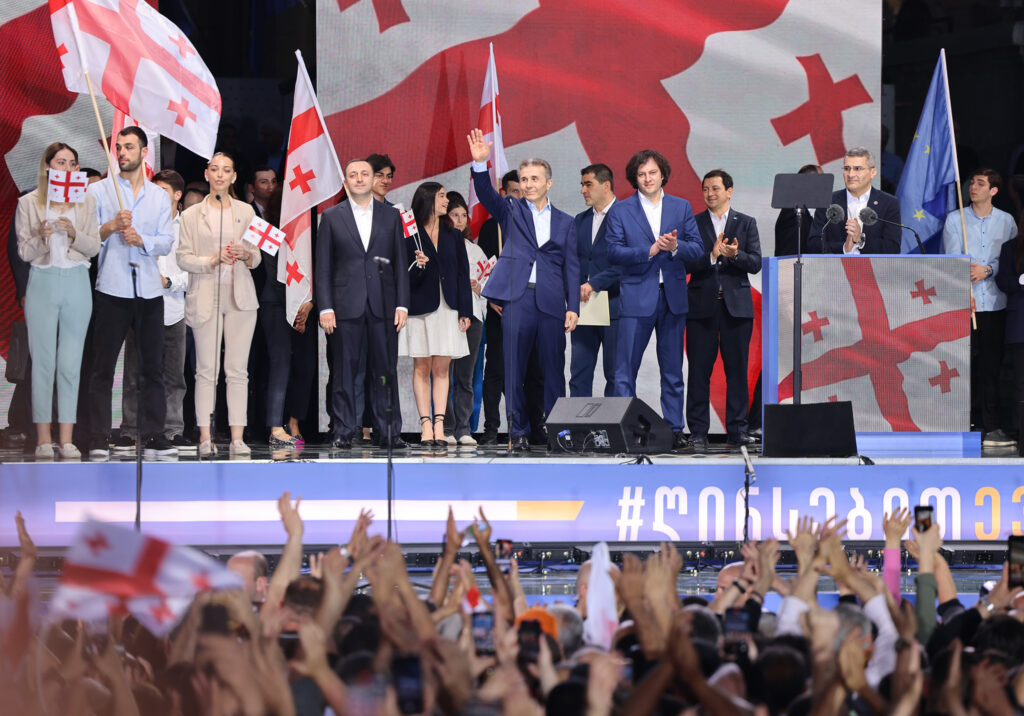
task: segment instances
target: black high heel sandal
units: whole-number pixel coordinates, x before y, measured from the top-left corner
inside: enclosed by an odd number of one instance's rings
[[[429,416],[420,416],[421,432],[421,444],[425,447],[433,447],[435,444],[434,438],[426,439],[422,437],[423,428],[421,427],[426,423],[430,423],[432,428],[432,436],[433,432],[432,418]]]
[[[447,449],[449,445],[446,439],[438,439],[436,429],[434,429],[434,445],[439,448]],[[435,426],[439,420],[442,424],[442,429],[441,434],[444,435],[444,422],[445,414],[434,414],[433,418],[433,422]]]

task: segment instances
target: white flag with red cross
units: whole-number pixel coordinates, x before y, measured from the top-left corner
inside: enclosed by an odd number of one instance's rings
[[[477,126],[483,132],[484,142],[493,144],[488,162],[488,171],[493,185],[497,187],[501,177],[509,170],[504,148],[498,84],[493,47],[491,44],[486,76],[485,77]],[[489,218],[489,214],[477,198],[474,186],[470,181],[468,207],[470,218],[470,227],[473,236],[477,236],[483,223]]]
[[[252,221],[244,233],[242,238],[272,256],[276,255],[285,238],[285,233],[262,218],[254,216]]]
[[[47,195],[49,201],[60,203],[80,203],[85,199],[88,182],[85,172],[54,170],[56,169],[48,169],[48,178]]]
[[[66,86],[72,92],[89,93],[86,74],[112,105],[154,131],[171,139],[203,157],[209,157],[213,154],[222,108],[221,97],[213,76],[193,46],[178,27],[142,0],[49,0],[51,24]]]
[[[343,184],[343,174],[300,52],[296,51],[298,66],[283,185],[281,221],[286,240],[278,260],[277,279],[286,285],[286,320],[292,324],[301,305],[312,299],[312,259],[310,210],[340,192]]]
[[[165,635],[176,625],[197,593],[202,591],[238,589],[242,587],[242,579],[219,562],[193,549],[174,545],[129,529],[88,519],[83,524],[67,553],[58,588],[50,609],[55,616],[89,621],[105,619],[113,615],[131,614],[157,636]]]

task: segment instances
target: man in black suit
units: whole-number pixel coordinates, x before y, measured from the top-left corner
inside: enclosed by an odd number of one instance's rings
[[[403,230],[398,212],[373,200],[372,192],[373,171],[368,161],[356,159],[345,166],[345,188],[349,200],[325,211],[318,232],[314,267],[316,302],[320,308],[320,324],[331,342],[333,383],[332,399],[337,417],[332,446],[339,449],[348,449],[359,426],[355,403],[355,384],[360,354],[368,351],[368,365],[372,366],[375,385],[386,377],[394,409],[389,417],[381,400],[373,402],[374,420],[380,444],[386,446],[390,418],[392,448],[403,448],[407,446],[400,438],[401,424],[397,386],[395,380],[397,360],[397,334],[405,324],[408,315],[409,287]]]
[[[872,187],[871,183],[877,174],[876,162],[873,154],[864,147],[855,147],[848,150],[844,159],[843,174],[846,189],[833,192],[832,203],[844,208],[846,219],[844,224],[827,223],[825,209],[819,209],[815,212],[807,253],[864,254],[899,254],[901,245],[901,228],[889,222],[901,223],[900,201],[892,195]],[[864,226],[859,217],[860,211],[865,208],[869,208],[876,212],[880,220],[869,226]]]
[[[589,208],[575,216],[574,223],[580,272],[580,304],[588,302],[596,293],[607,292],[609,305],[609,326],[579,325],[572,334],[569,389],[571,397],[591,397],[593,393],[593,379],[596,366],[598,350],[602,350],[605,381],[604,397],[615,396],[616,351],[619,313],[619,284],[620,268],[609,263],[604,220],[616,199],[613,190],[613,173],[606,164],[595,164],[581,169],[581,194]]]
[[[798,255],[798,227],[796,213],[794,209],[789,208],[780,210],[775,226],[775,246],[774,255],[777,257]],[[799,253],[807,253],[812,221],[812,216],[805,208],[801,216],[799,236],[800,246]],[[799,169],[798,174],[823,174],[823,169],[817,164],[807,164]]]
[[[246,187],[253,197],[251,204],[257,216],[265,219],[268,204],[278,184],[277,174],[274,169],[266,165],[261,165],[253,172],[250,184]]]
[[[714,364],[720,348],[727,381],[726,418],[727,444],[737,447],[755,442],[748,435],[749,396],[747,382],[748,355],[754,316],[749,275],[761,270],[761,251],[756,223],[754,218],[730,209],[734,181],[727,172],[716,168],[703,177],[702,190],[707,210],[697,215],[695,220],[705,249],[698,259],[686,262],[690,277],[688,287],[689,309],[686,326],[686,345],[689,367],[686,418],[691,430],[691,448],[699,453],[707,450],[707,432],[710,425],[710,381]]]

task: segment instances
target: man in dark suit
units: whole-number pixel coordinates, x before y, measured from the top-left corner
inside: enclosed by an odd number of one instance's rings
[[[609,263],[622,267],[620,281],[620,316],[617,351],[616,396],[635,397],[637,373],[652,332],[657,332],[657,353],[661,378],[661,413],[675,433],[675,447],[684,447],[684,382],[682,373],[684,332],[688,307],[685,261],[698,258],[703,251],[690,203],[684,199],[666,194],[662,188],[670,176],[670,164],[659,152],[642,150],[629,159],[625,174],[637,193],[613,205],[606,219]]]
[[[845,224],[826,223],[826,210],[818,209],[815,213],[808,245],[808,253],[863,254],[899,254],[901,245],[901,231],[900,226],[880,221],[866,227],[859,219],[861,209],[869,208],[876,212],[879,219],[899,224],[901,217],[899,201],[892,195],[872,187],[871,183],[877,174],[876,162],[873,154],[864,147],[855,147],[848,150],[844,159],[843,174],[846,189],[833,192],[832,203],[843,207],[846,217]]]
[[[504,243],[502,251],[484,289],[484,297],[501,304],[504,349],[506,398],[509,412],[509,434],[516,451],[529,451],[530,422],[526,415],[524,381],[530,352],[536,346],[544,377],[544,411],[546,417],[558,398],[565,395],[564,369],[565,335],[575,328],[579,313],[578,266],[571,217],[550,204],[547,194],[552,184],[550,165],[543,159],[526,159],[519,166],[519,179],[524,198],[509,202],[500,197],[491,184],[486,165],[491,150],[479,129],[473,129],[467,139],[473,161],[473,179],[477,197],[501,227]]]
[[[266,165],[262,165],[255,170],[247,187],[248,192],[253,196],[252,206],[257,216],[265,219],[268,205],[278,183],[277,175],[274,169]]]
[[[574,221],[580,270],[580,301],[585,304],[598,292],[607,292],[609,304],[609,326],[578,325],[571,338],[572,345],[569,389],[571,397],[590,397],[593,393],[593,380],[597,359],[598,350],[603,348],[603,365],[605,380],[604,396],[609,397],[615,395],[615,368],[619,310],[619,267],[611,265],[608,260],[605,219],[616,198],[613,192],[613,173],[605,164],[595,164],[581,169],[581,194],[589,208],[576,216]]]
[[[339,449],[348,449],[359,426],[355,403],[355,383],[360,354],[367,352],[375,383],[379,384],[382,377],[387,379],[394,409],[389,417],[381,401],[373,401],[374,419],[381,446],[387,446],[387,424],[390,418],[392,448],[403,448],[407,446],[400,438],[401,424],[397,386],[395,382],[397,359],[397,334],[405,324],[408,314],[409,288],[403,230],[398,212],[374,200],[371,193],[373,174],[370,164],[364,160],[351,160],[345,168],[345,188],[349,199],[325,211],[318,232],[314,267],[316,302],[320,308],[320,323],[332,346],[333,400],[337,417],[332,446]]]
[[[781,209],[774,228],[775,240],[775,246],[774,255],[777,257],[798,255],[798,227],[795,209]],[[812,221],[812,216],[805,208],[801,216],[799,236],[800,244],[799,253],[807,253]],[[799,169],[798,174],[807,174],[811,173],[822,174],[824,170],[817,164],[807,164]]]
[[[749,275],[761,270],[761,251],[755,219],[730,208],[734,182],[727,172],[716,168],[703,177],[702,190],[707,210],[697,215],[696,220],[705,251],[696,259],[686,263],[691,275],[688,287],[689,307],[686,326],[686,346],[689,365],[689,388],[686,398],[686,415],[691,433],[691,448],[698,452],[706,451],[710,417],[710,383],[713,367],[720,348],[727,382],[726,420],[727,444],[736,447],[754,442],[748,435],[749,394],[747,384],[748,355],[754,316]]]

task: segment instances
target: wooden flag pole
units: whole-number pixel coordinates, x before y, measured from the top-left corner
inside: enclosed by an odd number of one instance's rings
[[[104,151],[107,159],[109,175],[111,178],[119,204],[121,211],[125,210],[125,203],[117,180],[117,176],[110,151],[109,144],[106,136],[90,76],[88,72],[84,72],[84,76],[88,85],[89,93],[97,122]]]

